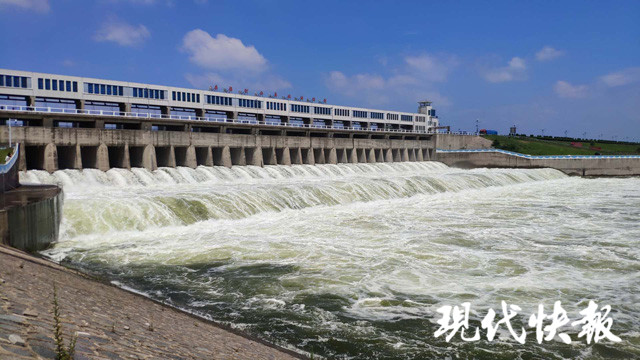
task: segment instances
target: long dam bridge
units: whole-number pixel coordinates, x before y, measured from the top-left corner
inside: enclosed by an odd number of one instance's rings
[[[435,159],[437,117],[430,101],[421,102],[417,113],[409,113],[329,105],[324,103],[223,92],[198,90],[0,69],[0,138],[2,142],[14,141],[23,144],[19,166],[21,170],[39,169],[51,172],[61,169],[100,169],[141,167],[151,170],[161,167],[185,166],[194,168],[200,166],[321,164],[423,161]]]

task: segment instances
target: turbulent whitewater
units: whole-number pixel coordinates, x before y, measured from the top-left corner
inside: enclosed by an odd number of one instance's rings
[[[436,162],[406,163],[234,167],[162,168],[152,172],[142,169],[82,170],[62,170],[52,174],[40,171],[21,173],[22,183],[61,183],[65,193],[61,240],[44,255],[200,315],[234,326],[281,345],[330,358],[443,358],[587,358],[640,356],[640,179],[573,179],[553,169],[492,169],[458,170]],[[434,337],[439,306],[471,302],[473,327],[489,307],[499,310],[502,299],[520,306],[527,318],[542,303],[550,310],[557,299],[574,318],[590,299],[612,306],[613,332],[623,339],[619,344],[604,342],[591,346],[576,338],[577,330],[568,330],[574,340],[569,346],[557,341],[538,344],[531,333],[524,346],[507,337],[470,343]]]

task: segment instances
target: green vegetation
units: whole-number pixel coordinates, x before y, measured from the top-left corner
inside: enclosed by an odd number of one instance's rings
[[[0,148],[0,164],[4,164],[6,156],[12,153],[13,149],[11,148]]]
[[[598,154],[603,155],[636,155],[640,154],[640,144],[608,141],[585,140],[564,138],[515,136],[486,135],[485,138],[493,141],[493,147],[499,149],[532,155],[594,155]],[[572,145],[572,142],[581,144],[581,147]]]
[[[64,343],[64,339],[62,329],[59,305],[56,285],[54,282],[53,289],[53,305],[54,327],[54,338],[56,346],[56,360],[72,360],[74,357],[76,341],[77,341],[77,335],[73,336],[71,339],[68,347],[66,347]]]

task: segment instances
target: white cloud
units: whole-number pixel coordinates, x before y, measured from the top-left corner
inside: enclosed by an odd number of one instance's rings
[[[388,69],[391,74],[385,75],[370,73],[360,73],[348,75],[340,71],[332,71],[325,77],[325,84],[329,90],[343,96],[350,97],[368,105],[379,107],[383,105],[406,103],[408,99],[414,100],[429,99],[441,105],[449,105],[450,101],[434,89],[434,84],[445,81],[450,73],[459,63],[455,57],[445,54],[434,55],[430,54],[404,56],[401,66]],[[385,60],[384,68],[389,63]]]
[[[640,81],[640,67],[633,67],[622,70],[618,72],[610,73],[599,78],[605,84],[610,87],[615,87],[625,85],[636,82]]]
[[[409,56],[405,57],[405,61],[415,74],[425,80],[437,82],[441,82],[445,81],[450,71],[459,64],[458,60],[452,56],[436,56],[425,54],[417,56]]]
[[[488,70],[484,72],[484,78],[488,81],[493,83],[502,82],[506,82],[518,80],[522,80],[526,79],[526,64],[523,58],[517,57],[513,57],[509,62],[507,66]]]
[[[49,12],[50,8],[49,0],[0,0],[0,8],[7,6],[14,6],[26,10],[33,10],[37,12]]]
[[[589,87],[586,85],[573,85],[565,81],[557,81],[554,86],[554,90],[559,97],[566,98],[583,98],[588,95]]]
[[[126,23],[114,18],[106,21],[94,36],[94,40],[99,41],[111,41],[123,46],[135,46],[140,44],[150,37],[150,32],[144,25],[140,24],[136,26]]]
[[[245,46],[241,40],[234,38],[230,38],[223,34],[217,34],[215,38],[208,33],[200,29],[196,29],[187,33],[183,38],[182,49],[190,55],[190,61],[204,68],[211,69],[236,69],[245,71],[260,72],[264,71],[267,67],[267,60],[258,52],[254,46]]]
[[[538,61],[546,61],[554,59],[563,55],[565,53],[564,52],[553,48],[549,46],[544,46],[541,50],[537,52],[535,56]]]

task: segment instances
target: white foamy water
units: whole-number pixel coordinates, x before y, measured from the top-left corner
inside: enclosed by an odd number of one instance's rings
[[[639,179],[572,179],[552,169],[520,170],[489,169],[457,170],[435,162],[415,163],[324,165],[317,166],[209,167],[149,170],[59,171],[51,175],[33,170],[20,175],[23,182],[59,182],[66,189],[61,242],[43,254],[102,276],[182,308],[231,324],[277,343],[334,358],[419,358],[432,357],[515,358],[567,358],[632,357],[640,354],[640,206]],[[590,299],[613,307],[614,331],[624,342],[589,345],[576,337],[578,329],[568,330],[575,342],[569,346],[556,341],[538,346],[532,333],[524,346],[505,339],[476,343],[446,342],[434,336],[437,307],[470,301],[473,309],[472,322],[482,317],[490,306],[498,311],[502,300],[522,306],[524,323],[540,302],[550,308],[557,299],[574,319]]]

